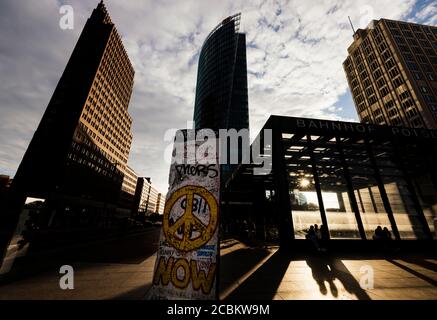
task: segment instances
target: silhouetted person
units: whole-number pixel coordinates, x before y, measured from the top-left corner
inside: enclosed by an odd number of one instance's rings
[[[306,236],[306,239],[310,240],[313,243],[317,250],[319,250],[319,245],[317,237],[315,230],[315,227],[312,225],[311,225]]]
[[[320,229],[321,237],[322,240],[329,240],[329,232],[326,226],[325,225],[321,225]]]
[[[314,230],[316,238],[319,240],[321,240],[321,232],[317,224],[314,225]]]
[[[384,242],[382,249],[387,253],[393,253],[400,249],[395,247],[395,243],[392,241],[392,237],[391,233],[387,227],[384,227],[382,233],[383,236],[382,239]]]
[[[373,236],[373,240],[382,240],[384,235],[383,232],[382,228],[381,226],[377,226],[377,228],[376,228]]]
[[[315,226],[311,225],[307,233],[306,238],[309,239],[315,237],[315,232],[314,227]]]
[[[383,239],[386,240],[392,240],[392,237],[390,232],[387,227],[384,227],[383,230]]]
[[[320,228],[320,246],[323,251],[327,251],[327,247],[329,238],[329,232],[326,226],[325,225],[321,225]]]

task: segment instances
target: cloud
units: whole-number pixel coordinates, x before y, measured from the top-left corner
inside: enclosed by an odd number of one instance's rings
[[[436,1],[425,1],[419,8],[414,15],[414,17],[410,19],[409,20],[413,22],[426,24],[431,25],[436,25],[437,23],[437,3],[434,2]]]
[[[280,1],[233,1],[162,0],[134,1],[111,0],[106,2],[112,19],[115,23],[136,71],[134,90],[129,110],[133,118],[133,141],[129,163],[142,176],[150,176],[161,191],[167,190],[168,166],[162,157],[168,142],[163,141],[164,132],[170,128],[182,128],[192,119],[199,50],[208,33],[225,17],[242,11],[242,30],[247,36],[247,45],[250,122],[252,134],[256,134],[271,114],[337,119],[343,119],[337,102],[347,91],[347,83],[341,66],[353,37],[346,16],[351,16],[356,28],[366,26],[370,19],[388,18],[402,19],[417,9],[413,0],[331,0],[309,1],[300,0]],[[0,172],[14,173],[38,124],[87,18],[98,1],[66,1],[44,0],[36,1],[24,0],[19,1],[5,0],[0,3],[0,114],[3,123],[0,129]],[[71,4],[75,11],[75,30],[65,32],[59,28],[59,7],[63,4]],[[419,10],[414,18],[435,23],[435,7],[431,4]]]

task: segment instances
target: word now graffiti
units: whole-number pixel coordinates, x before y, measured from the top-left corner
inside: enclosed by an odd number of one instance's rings
[[[177,259],[170,257],[166,262],[165,257],[161,257],[158,263],[158,266],[155,273],[153,281],[154,285],[158,285],[160,282],[163,286],[167,286],[170,282],[175,287],[179,289],[185,289],[191,281],[193,290],[198,291],[200,288],[204,294],[209,294],[213,286],[216,269],[216,264],[214,263],[210,264],[207,275],[203,270],[198,270],[198,265],[196,260],[187,261],[186,259],[182,258]],[[183,271],[183,273],[178,273],[179,269]]]

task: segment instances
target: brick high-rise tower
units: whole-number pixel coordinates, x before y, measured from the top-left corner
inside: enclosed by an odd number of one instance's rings
[[[384,124],[420,128],[437,129],[437,27],[384,19],[372,21],[366,29],[359,29],[354,35],[354,41],[348,49],[349,56],[343,64],[358,114],[361,121],[367,123]]]

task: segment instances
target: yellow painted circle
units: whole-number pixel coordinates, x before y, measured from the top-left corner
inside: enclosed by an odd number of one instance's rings
[[[172,194],[166,203],[164,211],[163,222],[163,229],[166,239],[171,246],[181,251],[191,251],[201,247],[209,241],[213,236],[217,226],[218,216],[218,205],[215,198],[206,188],[198,186],[186,186],[179,189]],[[194,215],[192,207],[193,207],[193,203],[194,195],[198,195],[206,201],[209,207],[209,213],[210,217],[207,225],[204,225],[202,221]],[[186,197],[185,211],[174,224],[170,226],[169,223],[170,215],[176,202],[183,197]],[[196,230],[199,231],[200,235],[193,239],[190,238],[190,232],[192,226],[196,227]],[[178,229],[182,227],[183,226],[183,235],[181,239],[175,235]]]

